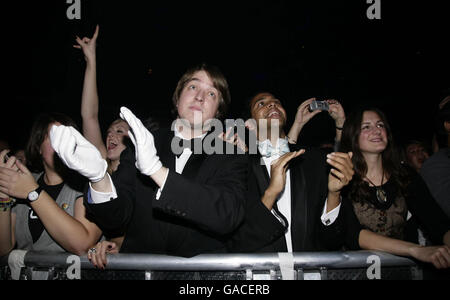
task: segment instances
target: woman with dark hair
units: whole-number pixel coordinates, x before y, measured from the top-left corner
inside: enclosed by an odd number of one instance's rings
[[[85,208],[83,204],[83,195],[74,183],[70,182],[77,174],[70,170],[61,162],[50,144],[49,129],[54,125],[75,126],[74,122],[67,116],[57,113],[47,113],[39,116],[33,125],[27,147],[27,158],[33,170],[40,173],[33,174],[18,160],[14,157],[6,159],[7,150],[0,152],[0,256],[6,255],[15,247],[24,250],[61,252],[66,251],[79,255],[86,253],[90,246],[96,242],[101,237],[101,231],[95,224],[86,219]]]
[[[400,162],[399,154],[395,146],[390,126],[383,112],[375,108],[370,108],[357,111],[350,115],[345,122],[341,143],[341,152],[353,152],[352,162],[354,166],[355,174],[351,183],[344,193],[340,215],[343,217],[346,234],[346,246],[353,249],[361,248],[385,251],[398,255],[411,256],[426,262],[431,262],[438,268],[450,267],[450,221],[439,208],[423,181],[417,174],[413,175],[404,168]],[[409,213],[416,217],[420,224],[422,229],[436,245],[446,245],[441,247],[424,247],[406,240],[406,226]]]

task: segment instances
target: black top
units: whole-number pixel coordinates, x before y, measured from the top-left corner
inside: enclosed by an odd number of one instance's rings
[[[406,205],[406,209],[412,214],[411,224],[416,224],[433,243],[439,245],[443,245],[443,236],[450,228],[450,219],[445,215],[432,196],[425,183],[419,175],[415,174],[411,174],[411,182],[407,187],[405,197],[399,197],[397,188],[395,183],[390,181],[383,186],[387,193],[387,202],[384,204],[379,204],[375,195],[376,188],[371,188],[372,194],[371,198],[366,200],[363,204],[372,205],[378,212],[382,213],[396,206],[403,205],[399,202],[403,198]],[[356,250],[360,249],[358,240],[360,231],[365,228],[358,219],[355,212],[357,204],[348,198],[344,197],[342,204],[340,213],[336,223],[342,228],[343,240],[345,240],[345,248]],[[402,235],[408,240],[417,243],[417,227],[413,228],[407,224],[405,218]],[[373,220],[373,223],[380,223],[380,220]],[[373,214],[377,219],[380,215]],[[415,231],[415,235],[411,233]]]
[[[45,228],[42,222],[34,211],[29,203],[28,204],[29,208],[28,221],[30,232],[32,236],[34,243],[39,239],[43,232]],[[61,184],[51,186],[46,184],[44,180],[44,176],[42,176],[37,180],[38,185],[42,187],[44,191],[46,191],[55,202],[60,193],[64,185],[64,182],[60,183]]]

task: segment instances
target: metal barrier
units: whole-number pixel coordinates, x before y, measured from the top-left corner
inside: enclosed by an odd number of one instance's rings
[[[21,280],[39,279],[56,280],[78,279],[87,280],[103,279],[102,280],[126,279],[139,280],[279,280],[287,279],[292,280],[335,280],[400,279],[413,280],[422,279],[422,269],[411,259],[396,256],[381,252],[361,251],[354,252],[333,252],[261,254],[207,254],[189,258],[173,257],[160,255],[126,254],[109,255],[106,270],[98,270],[89,261],[86,256],[79,257],[68,253],[48,253],[28,252],[20,257],[24,260],[15,264],[23,267],[19,270]],[[8,265],[8,256],[0,259],[0,279],[11,279],[12,270],[8,267],[11,263],[11,258]]]

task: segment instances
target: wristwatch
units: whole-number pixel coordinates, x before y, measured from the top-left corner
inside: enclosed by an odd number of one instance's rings
[[[27,199],[31,202],[32,202],[36,201],[39,197],[40,194],[43,189],[43,187],[39,186],[38,187],[38,188],[32,191],[28,194]]]

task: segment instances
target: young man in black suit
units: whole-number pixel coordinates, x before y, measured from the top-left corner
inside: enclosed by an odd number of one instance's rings
[[[121,118],[127,121],[131,129],[128,134],[134,145],[123,152],[119,168],[112,176],[112,181],[104,169],[104,162],[96,157],[96,152],[69,128],[53,127],[51,134],[52,145],[68,166],[77,170],[90,179],[90,187],[88,191],[88,200],[85,204],[88,214],[106,234],[113,236],[126,235],[120,251],[130,253],[150,253],[189,257],[204,253],[226,252],[225,242],[229,234],[237,228],[243,220],[248,161],[245,155],[207,154],[197,149],[181,148],[182,152],[175,154],[173,148],[183,140],[185,145],[191,142],[197,146],[206,140],[211,133],[208,120],[222,117],[230,101],[230,96],[227,82],[222,74],[217,68],[203,64],[188,70],[179,81],[173,99],[178,116],[172,131],[168,129],[160,129],[152,135],[132,112],[123,107],[120,114]],[[225,143],[219,139],[214,139],[216,149]],[[70,147],[70,139],[74,139],[74,147]],[[91,163],[83,163],[83,159],[89,160]]]
[[[235,233],[229,245],[231,252],[284,252],[334,250],[335,246],[341,245],[340,235],[336,233],[332,224],[338,215],[340,206],[340,191],[352,178],[354,172],[350,154],[344,153],[333,153],[328,155],[320,150],[298,150],[296,145],[288,144],[288,138],[283,130],[286,123],[286,113],[280,101],[270,93],[259,93],[250,100],[251,118],[256,121],[256,131],[258,143],[258,154],[250,154],[249,182],[244,222]],[[332,167],[330,172],[328,165]]]

